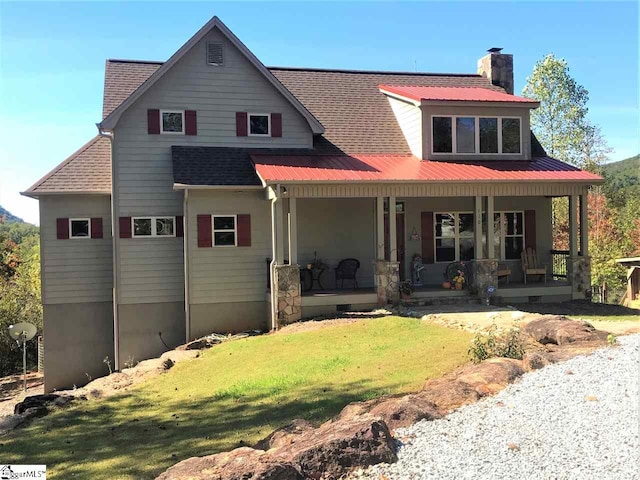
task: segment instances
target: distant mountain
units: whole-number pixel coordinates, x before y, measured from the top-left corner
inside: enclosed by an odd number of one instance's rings
[[[22,219],[12,214],[7,210],[0,206],[0,223],[5,223],[3,222],[9,223],[13,222],[16,223],[25,223]]]
[[[640,197],[640,154],[626,159],[606,164],[602,166],[602,171],[606,180],[605,189],[614,206],[623,206],[627,198],[636,197]]]

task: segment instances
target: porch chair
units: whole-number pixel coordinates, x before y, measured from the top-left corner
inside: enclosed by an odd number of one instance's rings
[[[535,250],[528,246],[521,254],[522,266],[524,281],[525,285],[527,282],[527,275],[543,275],[545,284],[547,280],[547,266],[539,263]]]
[[[343,288],[344,280],[349,280],[353,281],[355,288],[358,288],[358,285],[356,276],[357,272],[360,267],[360,263],[359,260],[352,258],[348,258],[340,261],[335,269],[335,274],[336,288],[338,288],[338,281],[340,281],[340,288]]]

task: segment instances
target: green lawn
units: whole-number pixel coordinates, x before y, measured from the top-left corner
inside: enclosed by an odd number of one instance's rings
[[[338,413],[345,404],[386,394],[418,390],[427,378],[437,377],[465,363],[471,335],[462,331],[426,324],[418,320],[395,317],[385,317],[296,333],[259,336],[222,344],[204,352],[200,358],[178,364],[167,373],[120,396],[84,403],[76,407],[56,412],[0,439],[0,456],[2,463],[26,463],[47,464],[52,478],[132,479],[152,478],[176,462],[192,456],[210,454],[253,443],[295,417],[321,422]]]

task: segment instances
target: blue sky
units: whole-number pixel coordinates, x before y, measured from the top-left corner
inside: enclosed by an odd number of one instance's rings
[[[100,121],[105,58],[165,60],[212,16],[217,14],[266,65],[392,70],[439,72],[475,72],[477,59],[490,47],[497,46],[514,55],[516,93],[520,92],[536,61],[549,52],[566,59],[576,80],[590,90],[590,119],[602,127],[605,138],[614,149],[611,160],[623,159],[639,152],[638,87],[638,2],[538,2],[330,3],[190,3],[173,1],[161,3],[141,2],[91,2],[69,3],[0,2],[0,125],[0,205],[31,222],[37,223],[38,211],[37,201],[20,196],[18,192],[25,189],[96,134],[95,122]]]

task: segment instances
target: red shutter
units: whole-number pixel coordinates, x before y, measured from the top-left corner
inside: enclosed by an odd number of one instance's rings
[[[237,217],[237,232],[238,236],[237,241],[237,245],[240,247],[244,247],[251,246],[251,218],[249,214],[238,214]]]
[[[148,134],[160,134],[160,111],[157,109],[150,109],[147,111],[148,129]]]
[[[56,218],[57,235],[57,239],[69,239],[69,218]]]
[[[184,227],[183,216],[176,216],[176,236],[179,237],[184,237]]]
[[[132,236],[131,225],[131,217],[120,217],[119,220],[119,237],[122,238],[131,238]]]
[[[271,137],[282,137],[282,113],[271,113]]]
[[[91,238],[94,238],[99,239],[103,238],[103,225],[102,218],[91,218],[90,223],[91,221]]]
[[[524,214],[525,238],[525,248],[529,247],[535,250],[536,248],[536,225],[535,210],[526,210]]]
[[[198,248],[207,248],[212,247],[212,219],[211,215],[197,215],[197,222],[198,244]]]
[[[196,111],[190,110],[185,110],[185,135],[197,135],[197,128]]]
[[[236,112],[236,136],[248,136],[247,123],[247,112]]]
[[[433,212],[421,212],[421,226],[422,248],[422,255],[423,263],[428,264],[434,264],[434,258],[435,245],[434,240],[434,219]]]

